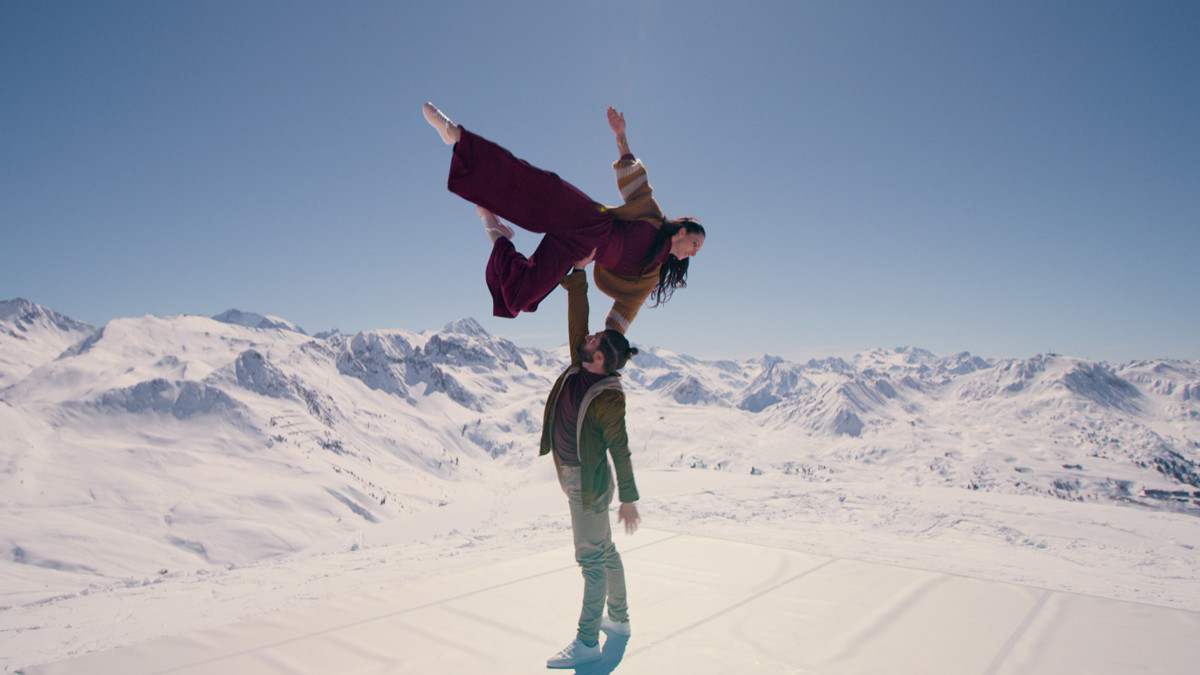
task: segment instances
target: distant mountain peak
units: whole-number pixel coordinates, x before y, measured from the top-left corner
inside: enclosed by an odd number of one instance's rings
[[[466,317],[449,322],[443,327],[441,332],[446,333],[485,337],[489,334],[478,321],[470,317]]]
[[[76,320],[22,298],[0,301],[0,389],[12,384],[21,379],[39,366],[53,360],[74,344],[87,339],[99,331],[91,324]]]
[[[25,312],[33,307],[37,307],[37,305],[23,298],[15,298],[11,300],[0,301],[0,320],[8,320],[19,313]]]
[[[44,319],[46,324],[65,332],[89,333],[97,330],[94,325],[71,318],[56,311],[22,298],[16,298],[12,300],[0,301],[0,321],[11,324],[18,330],[24,331],[34,324],[39,318]]]

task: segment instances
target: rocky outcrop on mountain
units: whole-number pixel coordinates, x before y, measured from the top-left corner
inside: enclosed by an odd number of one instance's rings
[[[252,328],[267,330],[280,329],[305,334],[304,330],[295,324],[279,317],[269,316],[248,312],[244,312],[237,309],[231,309],[212,317],[214,320],[224,323]]]
[[[203,415],[242,416],[243,408],[220,389],[193,381],[169,381],[165,379],[154,379],[123,388],[105,391],[90,404],[104,411],[131,413],[164,413],[181,420]],[[71,402],[78,405],[82,402]]]

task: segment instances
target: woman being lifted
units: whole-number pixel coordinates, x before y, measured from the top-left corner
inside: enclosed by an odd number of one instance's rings
[[[616,207],[605,207],[553,173],[534,167],[500,146],[452,122],[431,103],[424,104],[424,116],[453,151],[448,180],[448,190],[475,204],[494,246],[485,273],[495,316],[513,318],[520,312],[533,312],[576,262],[595,252],[595,285],[615,302],[605,321],[607,327],[625,333],[644,302],[652,297],[655,306],[668,300],[676,289],[686,286],[689,259],[699,251],[706,237],[704,228],[692,218],[666,219],[655,200],[643,163],[628,150],[624,115],[609,107],[607,113],[609,125],[615,136],[620,158],[613,165],[623,204]],[[532,255],[527,257],[518,252],[510,241],[514,233],[500,218],[544,236]]]

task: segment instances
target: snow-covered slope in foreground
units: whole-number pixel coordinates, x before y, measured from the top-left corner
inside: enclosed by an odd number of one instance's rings
[[[548,459],[535,457],[545,394],[565,363],[565,353],[519,348],[464,319],[432,334],[393,330],[314,338],[284,327],[255,328],[199,317],[119,319],[98,330],[61,318],[21,331],[9,314],[0,331],[0,544],[0,658],[7,669],[215,624],[402,580],[562,546],[568,525]],[[648,348],[626,370],[630,433],[646,522],[655,528],[731,537],[802,550],[1200,610],[1195,497],[1200,434],[1200,363],[1157,361],[1116,366],[1051,355],[995,363],[965,354],[942,358],[916,349],[883,350],[802,364],[776,359],[712,362]],[[55,316],[28,302],[20,317]]]

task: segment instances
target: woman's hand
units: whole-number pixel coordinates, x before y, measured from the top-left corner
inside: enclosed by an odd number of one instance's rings
[[[607,109],[607,115],[610,126],[614,134],[621,135],[625,133],[626,126],[623,114],[616,111],[612,106]]]
[[[616,145],[617,143],[619,158],[631,154],[625,133],[626,127],[624,116],[613,108],[609,107],[607,111],[608,120],[611,128],[615,135]]]

